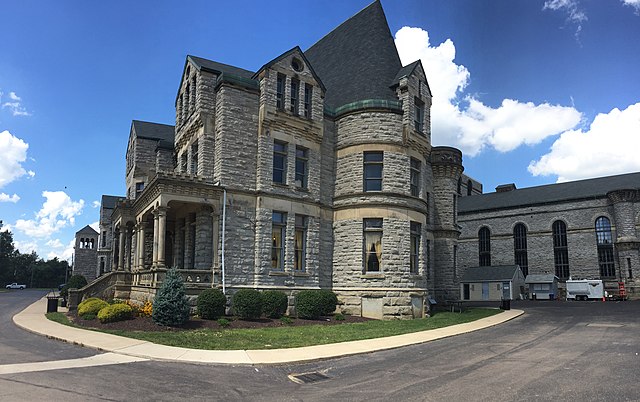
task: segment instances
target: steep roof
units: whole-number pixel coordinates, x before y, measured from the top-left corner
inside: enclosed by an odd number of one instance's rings
[[[91,234],[96,235],[99,233],[87,224],[85,227],[76,232],[76,236],[78,234],[87,233]]]
[[[624,189],[640,189],[640,173],[629,173],[620,175],[604,177],[547,185],[518,189],[510,191],[497,193],[490,193],[459,198],[458,210],[460,214],[482,211],[512,208],[532,205],[547,204],[572,200],[604,198],[609,191]]]
[[[509,280],[513,279],[516,274],[516,271],[520,269],[518,265],[507,265],[505,266],[494,266],[472,267],[467,269],[461,277],[460,282],[496,281]]]
[[[305,52],[307,58],[326,87],[325,104],[332,109],[352,102],[369,99],[397,100],[395,93],[389,88],[402,65],[380,1],[376,0],[371,4],[326,35]]]
[[[101,207],[104,209],[114,209],[118,201],[125,199],[125,197],[124,196],[120,196],[102,195],[101,202]]]
[[[306,57],[302,51],[299,46],[295,46],[295,47],[284,53],[262,66],[252,77],[252,79],[257,79],[262,70],[270,67],[274,64],[294,53],[299,54],[302,58],[305,64],[308,68],[314,78],[318,83],[323,91],[327,90],[319,77],[316,73],[313,67]]]
[[[190,55],[188,55],[187,59],[191,60],[198,68],[207,70],[218,74],[222,73],[231,74],[247,79],[251,79],[254,74],[254,72],[237,67]]]
[[[132,132],[134,132],[137,138],[142,138],[146,139],[159,140],[174,142],[175,134],[175,127],[171,125],[132,120]]]

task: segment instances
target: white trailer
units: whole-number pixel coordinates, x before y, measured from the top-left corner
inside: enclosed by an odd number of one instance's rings
[[[605,296],[603,281],[601,280],[570,280],[572,279],[566,281],[566,295],[567,300],[587,300],[592,299],[603,300]]]

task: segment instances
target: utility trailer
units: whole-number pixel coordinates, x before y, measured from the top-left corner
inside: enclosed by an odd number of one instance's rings
[[[604,300],[605,295],[603,281],[601,280],[583,280],[566,280],[566,296],[567,300]]]

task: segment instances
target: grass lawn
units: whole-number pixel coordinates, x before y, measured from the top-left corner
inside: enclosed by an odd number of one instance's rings
[[[473,321],[497,314],[502,310],[482,308],[471,308],[461,313],[439,312],[430,318],[409,320],[379,321],[334,325],[317,325],[254,329],[222,329],[218,330],[204,329],[170,332],[110,331],[100,331],[113,334],[147,341],[164,345],[198,349],[219,350],[271,349],[299,347],[384,337],[444,327]],[[74,326],[63,313],[48,313],[46,318],[67,325]]]

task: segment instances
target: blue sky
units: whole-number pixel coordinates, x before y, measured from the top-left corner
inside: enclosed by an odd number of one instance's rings
[[[0,0],[2,39],[0,49],[0,218],[12,232],[21,252],[36,251],[42,257],[70,258],[74,232],[98,221],[98,203],[102,194],[124,195],[124,159],[131,119],[174,124],[174,100],[187,53],[252,70],[298,44],[303,50],[368,4],[370,0],[331,1],[327,0],[251,2],[169,1],[108,2]],[[422,58],[434,96],[432,112],[432,135],[434,144],[456,146],[464,151],[465,172],[483,183],[487,193],[500,184],[513,182],[522,187],[640,170],[640,73],[640,0],[385,0],[381,1],[404,64]]]

